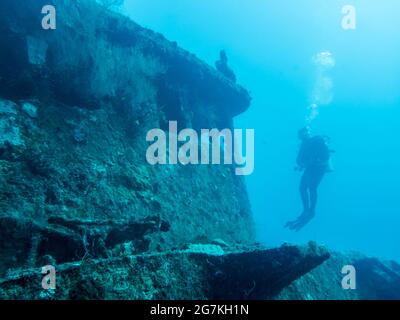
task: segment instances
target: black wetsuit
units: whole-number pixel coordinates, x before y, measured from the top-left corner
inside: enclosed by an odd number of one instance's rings
[[[300,185],[300,192],[304,209],[304,213],[312,216],[314,215],[317,201],[317,189],[325,173],[327,172],[330,155],[329,149],[324,138],[320,136],[316,136],[303,141],[302,145],[301,145],[297,159],[297,163],[300,168],[304,170]]]

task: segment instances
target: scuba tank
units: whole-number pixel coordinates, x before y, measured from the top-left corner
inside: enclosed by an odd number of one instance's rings
[[[326,166],[326,172],[329,173],[333,172],[334,170],[331,154],[337,152],[329,147],[331,141],[330,137],[326,135],[321,135],[323,136],[319,136],[322,138],[327,149],[328,155],[329,153],[328,159],[325,164]]]

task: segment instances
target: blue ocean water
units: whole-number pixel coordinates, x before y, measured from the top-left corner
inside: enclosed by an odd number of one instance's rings
[[[237,128],[255,128],[255,172],[246,178],[260,241],[272,246],[285,242],[302,243],[313,240],[338,250],[350,251],[354,250],[381,257],[400,260],[400,212],[399,193],[400,171],[400,19],[400,2],[396,0],[338,0],[332,1],[310,0],[204,0],[200,1],[172,0],[126,0],[123,11],[143,26],[156,30],[212,65],[218,57],[219,49],[227,50],[230,65],[238,76],[238,82],[250,90],[253,100],[251,108],[234,121]],[[298,147],[297,130],[304,125],[309,112],[308,107],[318,99],[318,114],[310,124],[314,134],[327,134],[331,139],[331,147],[337,151],[333,156],[334,172],[327,175],[321,185],[316,218],[298,234],[283,228],[286,221],[295,219],[301,212],[301,201],[298,193],[299,173],[293,170]],[[355,30],[344,30],[341,25],[343,5],[353,5],[356,10],[357,23]],[[315,62],[317,53],[329,53],[334,60],[334,66],[326,70]]]

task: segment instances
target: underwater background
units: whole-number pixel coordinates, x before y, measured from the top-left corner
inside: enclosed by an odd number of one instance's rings
[[[397,193],[399,173],[399,75],[397,21],[400,5],[394,1],[371,1],[228,1],[54,0],[1,0],[0,11],[0,299],[89,300],[305,300],[400,299],[400,270],[398,246],[399,208]],[[149,135],[157,127],[161,135],[171,127],[171,121],[178,121],[178,129],[255,129],[255,170],[251,176],[238,176],[234,165],[153,165]],[[333,169],[323,179],[315,218],[298,233],[285,229],[284,224],[298,217],[302,210],[299,189],[300,172],[295,170],[301,128],[311,126],[312,134],[329,137]],[[355,30],[345,30],[343,20],[345,7],[356,9]],[[309,185],[319,172],[307,167]],[[303,140],[303,156],[308,150],[314,140]],[[297,221],[287,226],[297,229]]]
[[[399,58],[400,46],[399,22],[400,2],[396,0],[342,0],[330,1],[308,0],[295,1],[289,0],[240,0],[236,1],[222,0],[185,1],[181,0],[126,0],[122,11],[143,26],[156,30],[212,65],[217,59],[220,48],[227,51],[230,65],[236,73],[239,83],[250,90],[253,100],[251,108],[234,120],[237,128],[255,128],[255,172],[246,178],[259,241],[273,247],[283,242],[300,243],[315,240],[336,250],[349,251],[354,250],[379,257],[400,260],[400,205],[398,199],[400,175],[400,62]],[[331,146],[336,152],[333,156],[334,172],[327,175],[321,184],[316,218],[298,234],[283,228],[286,222],[295,218],[302,212],[298,188],[300,174],[293,169],[298,148],[297,130],[306,124],[307,116],[314,134],[328,135],[331,139]],[[357,11],[357,25],[355,30],[344,30],[341,25],[343,5],[354,5]],[[326,68],[315,60],[319,53],[328,53],[332,63]],[[314,104],[318,101],[311,116],[309,108]]]

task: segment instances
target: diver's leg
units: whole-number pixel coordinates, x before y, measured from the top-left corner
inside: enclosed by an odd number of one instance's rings
[[[321,182],[324,175],[324,171],[320,170],[315,170],[312,177],[309,191],[310,193],[310,211],[309,211],[312,217],[316,216],[315,215],[316,207],[318,199],[318,188]]]
[[[313,216],[315,216],[316,204],[317,204],[318,196],[318,192],[316,187],[314,187],[310,189],[310,209],[309,214]]]
[[[303,174],[300,182],[299,189],[300,194],[303,206],[303,211],[302,213],[296,220],[288,222],[285,226],[293,230],[297,230],[299,226],[303,226],[306,222],[304,223],[308,216],[308,213],[310,209],[309,185],[310,178],[310,174],[308,170],[306,169]]]
[[[307,172],[307,189],[309,193],[309,208],[298,220],[298,222],[292,225],[291,229],[297,232],[299,231],[313,219],[315,215],[315,211],[318,197],[318,187],[325,173],[324,169],[316,168],[310,168]]]
[[[303,206],[303,214],[307,213],[310,209],[310,204],[309,185],[309,174],[308,170],[305,170],[302,176],[299,188],[299,190]]]

